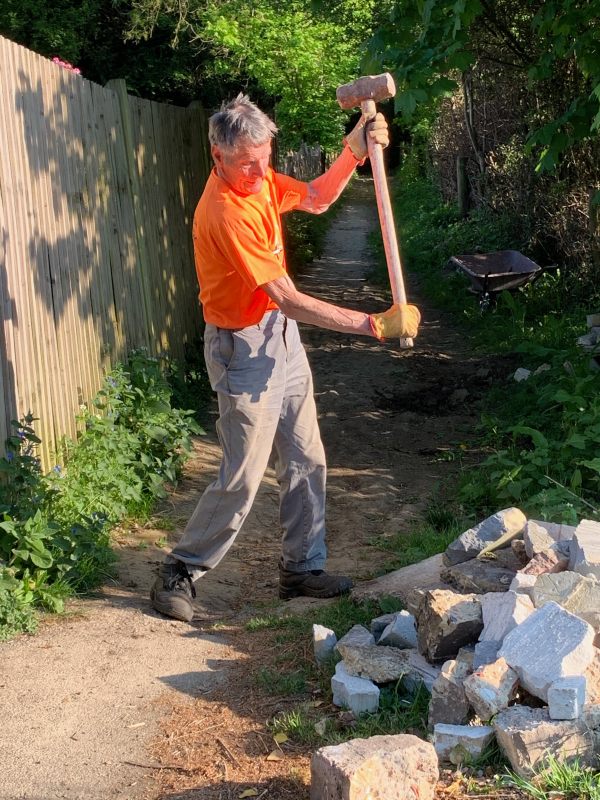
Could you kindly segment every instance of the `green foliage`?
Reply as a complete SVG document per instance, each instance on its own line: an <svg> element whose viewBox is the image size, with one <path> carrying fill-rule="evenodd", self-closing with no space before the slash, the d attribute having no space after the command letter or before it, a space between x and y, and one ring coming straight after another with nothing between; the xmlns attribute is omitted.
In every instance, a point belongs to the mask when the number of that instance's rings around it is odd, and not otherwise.
<svg viewBox="0 0 600 800"><path fill-rule="evenodd" d="M501 389L493 392L486 404L489 409L498 409L494 415L489 410L483 419L484 442L492 452L477 469L477 474L469 474L462 487L461 498L465 504L476 509L517 505L526 512L550 520L574 524L583 516L600 515L600 461L597 456L600 449L600 376L589 371L588 359L573 351L566 360L564 352L546 354L551 368L511 388L510 397ZM532 353L529 346L524 352Z"/></svg>
<svg viewBox="0 0 600 800"><path fill-rule="evenodd" d="M550 757L539 771L535 779L530 780L509 772L503 779L504 785L518 788L534 800L549 800L558 796L564 800L600 800L600 773L589 768L582 767L577 760L566 763L559 761L554 757Z"/></svg>
<svg viewBox="0 0 600 800"><path fill-rule="evenodd" d="M562 112L556 114L542 100L529 121L529 147L536 150L539 170L552 170L560 156L574 144L594 135L600 127L600 60L597 45L600 28L600 0L554 0L540 4L537 0L515 3L511 0L491 4L482 0L426 0L416 3L406 0L396 0L391 15L376 30L368 46L368 55L362 64L365 70L375 72L382 68L392 70L397 79L396 110L410 123L417 108L435 105L441 97L455 91L461 76L478 63L497 63L513 68L516 81L529 81L542 99L549 83L559 80L564 87Z"/></svg>
<svg viewBox="0 0 600 800"><path fill-rule="evenodd" d="M280 127L283 147L295 147L301 142L318 143L328 151L339 150L346 116L336 103L335 92L338 85L354 79L358 71L361 41L371 32L375 20L387 10L389 2L339 0L332 4L315 3L310 0L294 0L283 5L275 0L193 0L184 7L174 0L139 0L132 21L132 35L138 39L150 33L161 14L177 19L177 33L190 32L204 54L210 53L210 67L212 80L255 86L261 102L274 106L276 122ZM209 78L207 58L205 76Z"/></svg>
<svg viewBox="0 0 600 800"><path fill-rule="evenodd" d="M0 637L7 638L20 630L31 631L35 626L35 608L40 607L53 612L62 612L65 596L93 588L110 573L114 558L110 545L110 527L126 516L146 514L156 498L165 495L164 483L176 481L191 445L191 435L199 431L189 412L171 407L169 388L158 361L138 352L132 354L127 366L117 366L111 373L89 408L85 407L80 417L82 431L77 442L66 441L63 448L64 466L57 465L44 476L34 450L39 443L34 431L32 414L13 424L14 434L7 439L5 455L0 462Z"/></svg>
<svg viewBox="0 0 600 800"><path fill-rule="evenodd" d="M553 521L573 522L582 516L594 516L600 508L600 464L597 457L600 444L600 374L589 371L589 358L573 345L581 332L585 312L577 306L562 274L548 274L528 287L509 293L504 291L493 308L483 314L468 292L464 277L442 269L450 255L520 247L513 237L518 228L507 217L481 212L464 220L458 218L455 207L443 203L430 181L420 176L410 157L401 172L396 207L407 268L419 275L421 286L439 307L454 311L455 319L470 331L473 345L491 352L509 351L531 371L545 363L545 371L521 383L500 387L483 400L482 437L488 456L477 468L464 473L459 499L468 514L481 514L514 504L531 514ZM393 552L400 551L398 567L404 559L414 559L409 545L402 535L386 543ZM426 556L424 549L417 549L414 558Z"/></svg>

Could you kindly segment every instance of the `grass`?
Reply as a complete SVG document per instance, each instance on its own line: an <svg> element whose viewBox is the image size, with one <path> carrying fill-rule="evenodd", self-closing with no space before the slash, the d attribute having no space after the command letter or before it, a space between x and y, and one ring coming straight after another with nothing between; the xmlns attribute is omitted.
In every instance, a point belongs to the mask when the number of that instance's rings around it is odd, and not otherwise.
<svg viewBox="0 0 600 800"><path fill-rule="evenodd" d="M600 773L582 766L576 761L569 763L560 763L556 758L550 757L537 777L533 779L523 778L513 773L508 773L503 779L504 784L517 788L528 793L533 800L600 800Z"/></svg>

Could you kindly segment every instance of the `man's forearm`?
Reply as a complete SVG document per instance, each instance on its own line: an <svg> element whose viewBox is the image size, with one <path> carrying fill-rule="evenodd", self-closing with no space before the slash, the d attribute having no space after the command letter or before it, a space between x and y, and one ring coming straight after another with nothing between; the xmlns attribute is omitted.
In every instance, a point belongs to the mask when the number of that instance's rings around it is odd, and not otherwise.
<svg viewBox="0 0 600 800"><path fill-rule="evenodd" d="M300 322L343 333L352 333L369 336L375 336L369 320L369 314L362 312L337 306L298 291L289 277L285 277L267 284L262 287L266 292L277 304L283 313L290 318Z"/></svg>
<svg viewBox="0 0 600 800"><path fill-rule="evenodd" d="M308 183L308 195L298 209L311 213L318 214L325 212L339 196L348 183L358 163L359 163L348 146L345 146L342 152L325 173Z"/></svg>

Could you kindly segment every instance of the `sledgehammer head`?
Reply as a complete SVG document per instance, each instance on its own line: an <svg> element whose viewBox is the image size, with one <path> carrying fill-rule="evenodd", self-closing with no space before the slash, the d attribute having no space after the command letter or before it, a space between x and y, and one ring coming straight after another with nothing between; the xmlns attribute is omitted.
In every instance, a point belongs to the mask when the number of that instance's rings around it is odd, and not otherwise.
<svg viewBox="0 0 600 800"><path fill-rule="evenodd" d="M341 86L336 90L336 97L338 102L342 109L351 109L360 106L363 101L368 100L372 100L375 102L380 102L394 96L396 92L396 88L392 75L388 73L384 73L376 76L364 76L359 78L355 81Z"/></svg>

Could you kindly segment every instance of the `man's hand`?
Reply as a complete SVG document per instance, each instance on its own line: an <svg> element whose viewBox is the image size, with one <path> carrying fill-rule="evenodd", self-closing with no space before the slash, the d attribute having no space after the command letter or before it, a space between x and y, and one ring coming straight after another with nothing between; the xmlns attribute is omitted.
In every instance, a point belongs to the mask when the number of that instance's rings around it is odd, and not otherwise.
<svg viewBox="0 0 600 800"><path fill-rule="evenodd" d="M391 308L384 312L370 315L369 320L374 336L380 340L391 338L413 338L417 336L418 332L418 328L421 318L420 313L416 306L409 304L394 304Z"/></svg>
<svg viewBox="0 0 600 800"><path fill-rule="evenodd" d="M364 160L368 155L367 137L384 148L388 146L389 142L389 136L388 125L386 120L382 113L377 113L374 119L370 120L363 114L354 128L347 136L345 140L357 160L360 161Z"/></svg>

